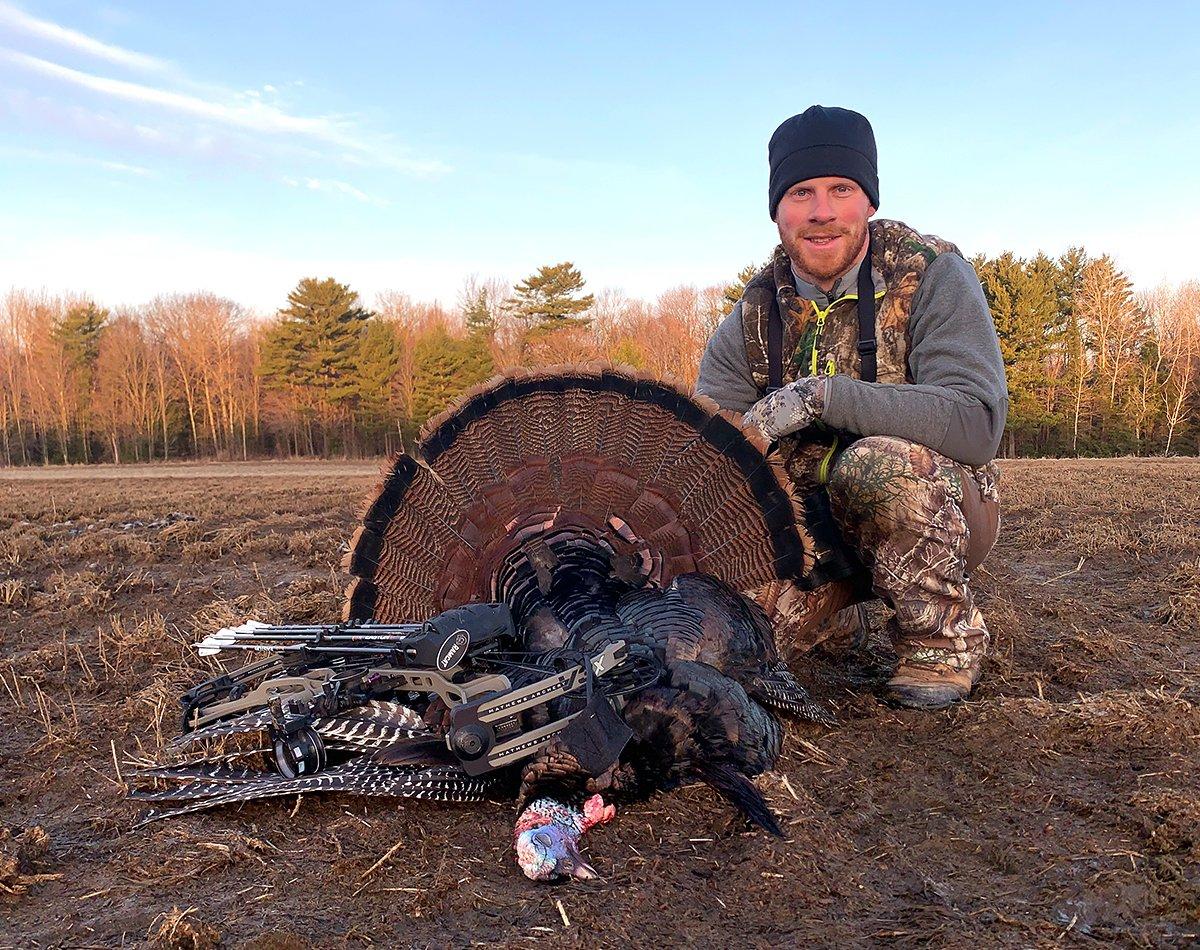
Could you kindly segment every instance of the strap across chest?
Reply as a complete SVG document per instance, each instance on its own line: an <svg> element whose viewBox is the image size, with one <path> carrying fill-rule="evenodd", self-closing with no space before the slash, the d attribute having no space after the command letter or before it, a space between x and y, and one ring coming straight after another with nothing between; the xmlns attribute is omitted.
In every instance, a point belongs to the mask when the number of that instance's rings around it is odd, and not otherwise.
<svg viewBox="0 0 1200 950"><path fill-rule="evenodd" d="M877 374L877 356L875 296L871 264L874 239L869 234L867 252L859 269L857 290L858 340L857 346L860 362L860 379L867 382L875 382ZM767 331L768 393L779 389L783 384L783 321L780 309L777 305L770 308Z"/></svg>

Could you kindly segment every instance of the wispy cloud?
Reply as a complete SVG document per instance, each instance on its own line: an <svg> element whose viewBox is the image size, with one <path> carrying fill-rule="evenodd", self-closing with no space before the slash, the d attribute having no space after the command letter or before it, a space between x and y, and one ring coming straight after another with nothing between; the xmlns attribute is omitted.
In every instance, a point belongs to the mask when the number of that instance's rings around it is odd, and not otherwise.
<svg viewBox="0 0 1200 950"><path fill-rule="evenodd" d="M135 165L119 162L104 160L99 160L99 165L104 168L113 171L130 174L141 177L149 177L155 175L151 170L142 166Z"/></svg>
<svg viewBox="0 0 1200 950"><path fill-rule="evenodd" d="M105 95L129 101L157 106L173 111L266 133L299 133L325 137L331 132L326 121L290 115L274 107L257 102L241 105L232 105L206 100L196 96L133 82L88 73L20 52L0 49L0 57L20 67Z"/></svg>
<svg viewBox="0 0 1200 950"><path fill-rule="evenodd" d="M449 166L437 161L413 158L386 142L373 141L353 131L344 121L327 117L297 115L259 99L243 96L222 101L151 85L93 74L21 52L0 48L0 58L22 69L105 96L270 136L299 136L345 150L344 158L417 176L435 176L449 171Z"/></svg>
<svg viewBox="0 0 1200 950"><path fill-rule="evenodd" d="M32 160L38 162L46 162L100 168L118 173L140 177L151 177L156 174L148 167L68 152L15 146L0 145L0 157L6 156Z"/></svg>
<svg viewBox="0 0 1200 950"><path fill-rule="evenodd" d="M280 103L281 89L302 86L302 80L264 84L260 89L242 90L191 80L171 61L107 43L72 28L33 16L4 0L0 0L0 62L27 74L77 89L106 102L101 111L61 94L34 97L42 106L30 114L31 95L17 86L0 95L0 114L6 109L34 125L58 125L90 140L166 157L258 169L279 180L281 171L291 171L286 180L295 187L339 194L371 204L387 204L335 175L322 174L330 167L386 170L417 178L437 177L452 170L443 162L419 157L387 135L368 130L351 117L303 114ZM61 57L29 52L19 47L32 38L114 66L143 73L141 81L107 75L102 66L90 69L57 61ZM109 170L137 174L150 171L137 163L113 162Z"/></svg>
<svg viewBox="0 0 1200 950"><path fill-rule="evenodd" d="M309 177L300 178L284 177L281 182L290 187L337 194L348 196L362 202L384 206L388 203L381 199L374 197L343 181L331 179L321 179Z"/></svg>
<svg viewBox="0 0 1200 950"><path fill-rule="evenodd" d="M73 29L35 17L6 2L0 1L0 27L5 31L38 38L105 61L120 66L141 71L160 72L169 68L169 63L159 58L103 42Z"/></svg>

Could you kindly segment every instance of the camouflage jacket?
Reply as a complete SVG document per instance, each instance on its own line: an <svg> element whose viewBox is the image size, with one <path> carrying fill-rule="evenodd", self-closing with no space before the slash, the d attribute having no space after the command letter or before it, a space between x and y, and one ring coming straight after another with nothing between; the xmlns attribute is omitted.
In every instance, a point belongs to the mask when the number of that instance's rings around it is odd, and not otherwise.
<svg viewBox="0 0 1200 950"><path fill-rule="evenodd" d="M825 311L797 294L790 260L781 245L775 251L771 262L747 284L742 297L742 321L748 361L753 379L763 395L768 387L767 331L772 311L781 313L783 326L783 383L805 376L844 374L859 378L857 292L851 292L832 302ZM870 264L876 289L877 382L894 384L912 382L908 361L911 338L909 319L913 298L927 266L941 253L961 254L956 246L935 236L922 235L901 222L883 219L869 222L873 248ZM795 483L806 488L824 482L836 447L831 441L814 442L810 439L785 439L780 451Z"/></svg>

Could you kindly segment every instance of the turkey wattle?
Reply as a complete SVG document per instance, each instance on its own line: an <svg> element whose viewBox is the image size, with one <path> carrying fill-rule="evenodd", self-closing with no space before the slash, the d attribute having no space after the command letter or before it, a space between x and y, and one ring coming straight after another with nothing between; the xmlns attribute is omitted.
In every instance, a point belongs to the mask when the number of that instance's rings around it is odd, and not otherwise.
<svg viewBox="0 0 1200 950"><path fill-rule="evenodd" d="M520 803L531 803L518 823L517 846L524 871L538 879L588 868L571 850L579 841L544 814L596 794L638 796L697 780L706 782L757 824L778 835L781 829L750 778L772 767L780 753L781 727L771 708L827 722L778 658L769 622L758 606L740 593L778 578L811 578L819 568L804 511L757 434L703 398L635 372L598 366L566 366L507 375L475 389L427 425L415 454L394 458L351 543L346 619L388 623L423 618L465 603L500 600L511 609L526 650L536 656L594 655L613 641L625 640L638 675L637 689L611 689L587 727L564 732L521 768ZM434 746L401 739L374 761L412 768L436 768L443 758ZM427 726L437 730L438 709L423 710Z"/></svg>

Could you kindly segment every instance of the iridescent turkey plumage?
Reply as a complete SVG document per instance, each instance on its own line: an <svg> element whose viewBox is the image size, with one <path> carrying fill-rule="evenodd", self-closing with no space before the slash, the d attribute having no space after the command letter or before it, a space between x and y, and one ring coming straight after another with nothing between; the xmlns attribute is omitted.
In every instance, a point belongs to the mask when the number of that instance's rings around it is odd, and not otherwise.
<svg viewBox="0 0 1200 950"><path fill-rule="evenodd" d="M589 364L513 372L476 388L427 424L414 451L391 458L350 542L345 621L418 622L463 604L498 601L510 607L522 644L511 674L520 683L625 641L627 661L595 684L612 707L592 725L593 749L567 729L506 777L522 804L541 798L573 803L595 794L639 797L697 780L707 783L759 825L777 834L781 828L751 779L777 762L783 735L776 711L829 722L779 659L768 617L743 592L784 577L804 584L819 573L818 552L804 507L756 430L682 387L628 369ZM308 724L329 762L311 774L294 776L246 769L240 758L216 756L143 772L166 787L140 794L166 814L297 792L332 791L459 801L478 800L506 789L504 773L472 777L458 767L444 740L451 713L442 702L408 695L316 717ZM180 747L239 734L270 734L275 717L267 709L189 732ZM564 698L525 716L528 729L579 710ZM606 760L605 723L624 736Z"/></svg>
<svg viewBox="0 0 1200 950"><path fill-rule="evenodd" d="M780 577L803 578L815 562L802 507L756 432L702 397L635 372L585 365L503 376L471 392L426 427L416 452L395 458L366 508L346 563L355 578L348 591L346 618L394 622L475 600L500 600L509 605L530 654L577 651L590 656L619 639L651 674L642 687L614 703L634 734L619 760L598 774L584 767L567 737L558 738L522 768L521 801L547 795L566 801L597 792L640 796L696 779L708 783L764 828L781 831L750 778L775 765L783 732L772 709L829 722L778 658L769 621L755 603L739 592ZM567 710L563 703L542 712L543 720Z"/></svg>

